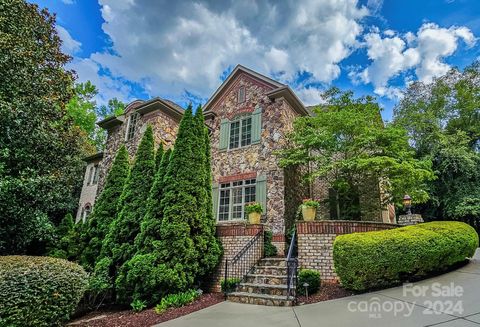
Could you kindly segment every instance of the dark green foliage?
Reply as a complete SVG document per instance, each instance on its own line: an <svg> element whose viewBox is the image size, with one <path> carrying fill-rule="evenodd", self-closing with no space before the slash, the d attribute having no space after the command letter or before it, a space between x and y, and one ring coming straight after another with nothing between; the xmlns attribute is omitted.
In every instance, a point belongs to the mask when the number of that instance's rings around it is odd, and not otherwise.
<svg viewBox="0 0 480 327"><path fill-rule="evenodd" d="M101 251L103 241L108 232L111 223L116 216L119 203L129 172L129 164L128 153L124 145L119 150L108 174L103 190L99 196L94 207L93 213L88 217L85 230L82 234L82 243L84 247L81 254L80 261L81 265L88 270L92 270Z"/></svg>
<svg viewBox="0 0 480 327"><path fill-rule="evenodd" d="M467 257L472 257L479 244L478 235L472 227L462 222L433 222L383 231L359 233L338 236L335 240L333 248L333 254L335 270L343 286L356 291L361 291L392 286L407 280L426 276L430 273L445 270L457 263L463 262Z"/></svg>
<svg viewBox="0 0 480 327"><path fill-rule="evenodd" d="M299 273L298 274L298 282L297 289L298 293L302 295L306 295L305 290L304 284L307 283L308 285L307 290L308 288L308 295L310 295L314 294L319 290L321 282L321 278L320 274L321 273L316 270L308 269L301 269Z"/></svg>
<svg viewBox="0 0 480 327"><path fill-rule="evenodd" d="M163 160L164 149L162 144L160 144L155 154L155 169L158 170L161 164L162 158Z"/></svg>
<svg viewBox="0 0 480 327"><path fill-rule="evenodd" d="M87 275L81 266L61 259L47 257L5 256L0 258L0 306L0 326L39 327L62 326L74 311L82 296L87 284Z"/></svg>
<svg viewBox="0 0 480 327"><path fill-rule="evenodd" d="M155 311L158 315L162 313L170 307L174 307L178 308L193 302L200 296L200 293L196 290L191 289L181 293L174 294L170 294L163 298L159 304L155 306Z"/></svg>
<svg viewBox="0 0 480 327"><path fill-rule="evenodd" d="M427 220L458 220L468 222L480 230L480 162L480 116L478 108L480 107L480 62L476 61L462 71L455 68L443 76L427 84L419 82L413 83L405 92L403 99L394 109L394 123L405 128L408 133L418 158L427 158L431 160L437 179L429 183L430 201L421 206L413 207L414 212L419 213Z"/></svg>
<svg viewBox="0 0 480 327"><path fill-rule="evenodd" d="M70 58L60 51L61 41L55 29L55 18L45 10L39 11L38 6L19 0L4 0L0 4L0 103L0 188L0 254L40 253L44 251L44 244L52 238L55 230L53 226L58 224L67 212L73 212L77 205L84 165L81 159L86 153L85 140L67 113L65 105L73 95L72 85L73 73L64 69Z"/></svg>
<svg viewBox="0 0 480 327"><path fill-rule="evenodd" d="M154 148L153 133L150 125L146 130L137 151L134 163L119 202L119 212L115 219L111 223L109 231L102 245L101 257L108 257L112 259L111 277L116 278L117 270L128 260L132 258L135 253L134 240L140 230L140 226L146 211L146 204L153 181L155 171Z"/></svg>
<svg viewBox="0 0 480 327"><path fill-rule="evenodd" d="M146 301L143 301L136 299L130 305L133 311L135 312L139 312L143 311L146 307Z"/></svg>
<svg viewBox="0 0 480 327"><path fill-rule="evenodd" d="M277 249L272 243L272 241L273 235L271 231L265 231L264 234L264 256L267 257L272 257L277 255Z"/></svg>
<svg viewBox="0 0 480 327"><path fill-rule="evenodd" d="M81 248L81 244L80 240L82 231L84 230L84 226L82 222L75 224L73 218L72 214L68 213L57 228L56 233L55 240L48 254L49 256L63 259L67 259L71 261L75 261L78 259Z"/></svg>
<svg viewBox="0 0 480 327"><path fill-rule="evenodd" d="M221 291L225 293L235 292L233 291L235 291L238 284L242 281L241 278L227 278L226 280L224 279L221 280Z"/></svg>

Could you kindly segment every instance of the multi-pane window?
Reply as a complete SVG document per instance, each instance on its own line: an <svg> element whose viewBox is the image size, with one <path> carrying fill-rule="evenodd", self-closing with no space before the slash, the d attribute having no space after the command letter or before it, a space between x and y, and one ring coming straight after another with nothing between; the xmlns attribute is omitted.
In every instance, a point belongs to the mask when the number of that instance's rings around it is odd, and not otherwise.
<svg viewBox="0 0 480 327"><path fill-rule="evenodd" d="M99 168L98 164L94 166L94 171L92 184L94 185L97 184L98 180L99 170Z"/></svg>
<svg viewBox="0 0 480 327"><path fill-rule="evenodd" d="M126 140L128 141L132 139L134 136L137 123L139 116L139 114L137 113L133 113L129 118L129 122L127 130Z"/></svg>
<svg viewBox="0 0 480 327"><path fill-rule="evenodd" d="M240 87L238 90L237 103L242 103L246 100L245 87Z"/></svg>
<svg viewBox="0 0 480 327"><path fill-rule="evenodd" d="M249 180L229 182L220 184L219 197L218 220L223 221L243 219L245 218L245 206L250 203L255 202L256 198L256 179L249 179Z"/></svg>
<svg viewBox="0 0 480 327"><path fill-rule="evenodd" d="M93 185L97 184L98 180L99 169L98 168L98 164L91 167L90 166L88 178L87 185Z"/></svg>
<svg viewBox="0 0 480 327"><path fill-rule="evenodd" d="M252 132L252 117L248 117L232 122L230 125L230 135L229 148L232 149L247 146L251 144Z"/></svg>

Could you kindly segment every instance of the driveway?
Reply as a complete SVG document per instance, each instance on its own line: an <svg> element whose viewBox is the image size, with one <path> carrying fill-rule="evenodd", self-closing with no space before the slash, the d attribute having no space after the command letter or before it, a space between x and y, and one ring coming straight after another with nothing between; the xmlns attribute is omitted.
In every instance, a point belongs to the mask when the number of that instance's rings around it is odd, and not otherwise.
<svg viewBox="0 0 480 327"><path fill-rule="evenodd" d="M271 307L224 302L194 313L157 325L161 327L226 327L265 326L280 327L284 326L319 327L324 326L328 327L413 326L464 327L480 326L480 250L478 250L473 261L467 265L455 271L413 284L345 298L289 308Z"/></svg>

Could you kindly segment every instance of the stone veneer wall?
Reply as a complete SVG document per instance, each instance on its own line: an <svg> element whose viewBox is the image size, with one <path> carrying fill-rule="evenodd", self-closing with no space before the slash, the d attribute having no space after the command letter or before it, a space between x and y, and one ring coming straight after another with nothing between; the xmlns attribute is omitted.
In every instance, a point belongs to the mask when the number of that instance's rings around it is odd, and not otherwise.
<svg viewBox="0 0 480 327"><path fill-rule="evenodd" d="M89 184L88 181L90 173L90 169L100 162L100 159L98 159L87 163L81 192L79 200L79 203L75 220L76 223L82 219L81 215L84 208L88 203L93 209L96 198L97 190L98 186L98 182L94 184Z"/></svg>
<svg viewBox="0 0 480 327"><path fill-rule="evenodd" d="M231 224L220 225L216 227L216 234L223 247L223 254L219 264L213 276L212 281L211 290L219 292L221 290L220 283L224 279L225 269L225 259L232 259L257 233L261 232L261 238L259 241L262 247L258 252L257 256L253 258L255 262L259 260L263 257L263 237L264 225L249 225L245 223L233 223Z"/></svg>
<svg viewBox="0 0 480 327"><path fill-rule="evenodd" d="M100 164L100 171L97 195L101 193L105 182L106 176L112 164L118 150L122 144L126 144L130 159L133 160L136 151L142 137L148 125L153 127L155 147L162 143L166 149L172 147L175 141L179 123L169 116L160 110L156 110L139 117L135 131L134 137L130 141L125 141L126 130L128 125L128 120L130 115L135 112L135 109L142 104L138 102L135 102L126 109L124 122L120 125L115 126L109 130L105 147L103 159Z"/></svg>
<svg viewBox="0 0 480 327"><path fill-rule="evenodd" d="M334 271L333 252L333 242L338 235L362 232L385 230L398 227L398 225L375 222L353 221L330 220L331 221L297 222L298 252L299 267L302 268L318 270L320 272L322 281L332 282L337 280L337 276Z"/></svg>
<svg viewBox="0 0 480 327"><path fill-rule="evenodd" d="M242 72L228 88L224 90L222 96L207 110L215 113L215 117L206 121L212 130L211 138L212 160L212 172L214 183L218 183L226 178L240 176L244 174L266 175L267 208L266 214L262 216L262 221L267 229L271 230L274 236L273 243L282 254L284 249L285 217L285 179L283 169L279 167L278 158L274 152L284 147L286 141L285 136L293 127L294 118L298 115L284 99L270 100L266 94L275 87ZM260 143L236 149L219 150L220 128L221 120L225 118L231 120L240 115L253 112L258 105L262 110L261 139ZM246 101L237 104L237 92L240 87L245 87Z"/></svg>

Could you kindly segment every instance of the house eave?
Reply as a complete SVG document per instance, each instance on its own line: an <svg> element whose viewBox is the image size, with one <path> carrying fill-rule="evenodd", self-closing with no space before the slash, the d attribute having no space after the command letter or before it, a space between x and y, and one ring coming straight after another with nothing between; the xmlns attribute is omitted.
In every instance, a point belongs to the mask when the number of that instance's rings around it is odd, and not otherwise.
<svg viewBox="0 0 480 327"><path fill-rule="evenodd" d="M119 115L121 116L115 116L109 117L98 122L97 123L98 126L106 130L110 129L115 126L120 125L124 122L125 118L124 115Z"/></svg>
<svg viewBox="0 0 480 327"><path fill-rule="evenodd" d="M309 112L300 100L289 86L285 86L278 88L271 91L266 94L272 101L278 98L284 98L292 107L297 113L303 116L311 116L310 110Z"/></svg>
<svg viewBox="0 0 480 327"><path fill-rule="evenodd" d="M98 161L102 159L104 154L103 152L99 152L97 153L92 155L84 158L82 160L88 163L94 161Z"/></svg>

